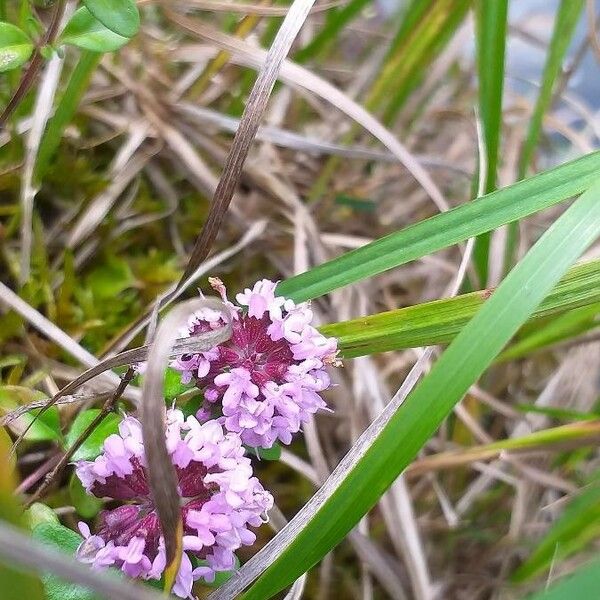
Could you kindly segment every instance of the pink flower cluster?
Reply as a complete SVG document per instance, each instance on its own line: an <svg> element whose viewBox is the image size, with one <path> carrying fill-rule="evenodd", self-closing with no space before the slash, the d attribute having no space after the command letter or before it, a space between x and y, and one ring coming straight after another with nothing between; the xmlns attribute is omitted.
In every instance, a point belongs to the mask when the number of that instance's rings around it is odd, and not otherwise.
<svg viewBox="0 0 600 600"><path fill-rule="evenodd" d="M276 283L265 279L236 296L237 306L228 300L224 286L220 280L211 278L211 284L220 294L231 312L232 336L228 341L208 351L181 357L171 365L182 372L182 382L187 383L193 381L204 393L205 402L197 416L201 421L216 417L226 430L238 434L243 443L252 447L270 448L277 440L287 445L313 413L327 406L319 393L330 387L330 379L325 369L327 364L336 364L337 339L324 337L312 324L313 314L307 303L296 304L291 300L275 295ZM191 316L187 328L181 332L182 337L191 336L224 326L223 315L216 310L204 309Z"/></svg>
<svg viewBox="0 0 600 600"><path fill-rule="evenodd" d="M193 382L203 392L204 402L196 416L185 419L182 412L174 409L167 411L166 443L178 477L182 520L184 526L183 557L173 590L181 598L191 597L193 582L199 579L213 581L217 572L235 569L235 551L243 545L252 545L257 537L249 528L262 525L274 500L254 475L244 446L269 448L277 441L290 444L292 437L315 412L327 407L320 393L331 385L325 366L337 363L337 340L323 336L312 324L313 313L307 303L297 304L275 294L276 283L263 279L236 297L237 305L228 300L222 282L213 278L210 283L221 294L232 323L232 336L228 341L206 352L179 357L172 365L181 372L183 383ZM75 470L88 493L101 498L109 498L121 504L101 513L96 534L84 523L79 524L84 539L77 552L77 557L95 568L117 567L130 577L159 580L164 573L166 560L164 541L148 484L147 469L140 422L131 416L120 422L119 433L105 439L102 454L93 461L79 461ZM192 336L222 327L226 320L221 312L206 308L192 315L180 337Z"/></svg>
<svg viewBox="0 0 600 600"><path fill-rule="evenodd" d="M273 505L273 498L253 475L251 465L238 435L225 432L220 424L213 420L202 424L193 416L185 419L181 410L170 410L167 414L167 446L178 476L184 534L183 540L184 554L173 592L183 598L190 597L193 582L201 578L212 582L216 572L234 569L235 552L241 545L252 545L257 537L249 528L261 525L266 519L266 513ZM165 550L158 517L154 508L147 481L146 465L140 422L131 416L120 423L119 432L105 439L103 453L93 461L81 461L76 464L76 472L87 492L98 497L107 497L127 504L101 512L99 530L93 536L85 522L79 525L85 539L77 551L77 557L95 568L117 567L133 578L160 579L165 568Z"/></svg>

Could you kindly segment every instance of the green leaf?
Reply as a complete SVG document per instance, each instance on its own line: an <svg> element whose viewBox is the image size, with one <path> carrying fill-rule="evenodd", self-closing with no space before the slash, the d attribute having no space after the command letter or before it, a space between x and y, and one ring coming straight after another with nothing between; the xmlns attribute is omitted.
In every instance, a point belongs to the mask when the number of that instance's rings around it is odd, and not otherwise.
<svg viewBox="0 0 600 600"><path fill-rule="evenodd" d="M202 407L204 402L204 398L202 394L199 393L193 397L189 399L179 407L183 414L185 418L196 414Z"/></svg>
<svg viewBox="0 0 600 600"><path fill-rule="evenodd" d="M492 192L496 187L497 167L502 125L502 104L504 77L504 59L505 55L508 0L487 0L475 2L475 11L479 109L481 121L486 163L486 174L483 186L483 193ZM490 234L485 232L476 241L473 258L482 285L486 284L488 277L488 269Z"/></svg>
<svg viewBox="0 0 600 600"><path fill-rule="evenodd" d="M89 274L86 280L88 288L92 291L94 298L99 299L106 299L113 298L125 290L134 286L136 282L135 278L129 265L126 260L113 256L109 256L104 263Z"/></svg>
<svg viewBox="0 0 600 600"><path fill-rule="evenodd" d="M498 361L514 360L556 343L574 337L598 326L598 317L600 313L600 303L593 304L576 308L558 316L543 327L538 329L514 343L499 356Z"/></svg>
<svg viewBox="0 0 600 600"><path fill-rule="evenodd" d="M306 522L301 522L295 530L291 524L294 535L244 596L246 600L264 599L271 596L290 584L332 550L374 505L430 438L455 405L481 376L501 350L571 265L600 234L600 182L596 181L550 228L512 271L432 367L431 371L414 389L387 422L381 423L381 429L371 445L363 449L359 460L345 475L331 494Z"/></svg>
<svg viewBox="0 0 600 600"><path fill-rule="evenodd" d="M111 31L91 14L87 8L83 6L74 13L64 30L60 38L61 43L70 44L88 50L99 52L110 52L118 49L127 43L129 39Z"/></svg>
<svg viewBox="0 0 600 600"><path fill-rule="evenodd" d="M26 62L33 52L34 46L27 34L17 27L9 23L4 22L0 22L0 73L8 71L17 68Z"/></svg>
<svg viewBox="0 0 600 600"><path fill-rule="evenodd" d="M169 367L165 370L164 383L164 396L166 401L171 401L179 396L186 391L195 388L194 384L183 384L181 381L181 372Z"/></svg>
<svg viewBox="0 0 600 600"><path fill-rule="evenodd" d="M553 32L542 76L541 85L532 116L529 121L529 126L520 158L519 167L519 177L524 177L530 164L542 130L543 117L550 107L552 102L552 92L556 81L562 70L562 64L576 27L584 4L584 0L561 0L555 19Z"/></svg>
<svg viewBox="0 0 600 600"><path fill-rule="evenodd" d="M86 519L90 519L96 516L102 508L103 504L102 500L92 495L87 493L76 474L74 472L71 476L69 484L69 495L72 503L80 516Z"/></svg>
<svg viewBox="0 0 600 600"><path fill-rule="evenodd" d="M584 191L594 180L600 170L600 152L594 152L576 160L477 199L396 232L320 265L306 272L281 282L277 289L279 294L300 301L318 297L346 285L372 276L519 219L554 205Z"/></svg>
<svg viewBox="0 0 600 600"><path fill-rule="evenodd" d="M524 144L519 157L518 172L518 179L524 178L531 163L542 131L543 118L552 105L554 86L562 71L562 64L578 22L585 0L561 0L556 14L552 36L546 57L539 93L531 116ZM516 252L518 236L517 223L513 223L508 229L505 257L505 261L509 269L514 259Z"/></svg>
<svg viewBox="0 0 600 600"><path fill-rule="evenodd" d="M102 54L97 52L83 51L80 56L53 115L49 121L41 141L36 160L34 179L39 182L43 177L61 140L63 132L74 116L80 101L89 84L90 79L101 58Z"/></svg>
<svg viewBox="0 0 600 600"><path fill-rule="evenodd" d="M82 0L85 6L93 16L107 28L113 32L127 38L133 37L138 31L140 23L139 11L134 0Z"/></svg>
<svg viewBox="0 0 600 600"><path fill-rule="evenodd" d="M50 408L37 418L26 434L24 439L28 441L52 441L61 439L60 423L58 410L55 406ZM1 386L0 391L0 414L6 414L24 405L34 401L48 399L42 392L19 386ZM25 413L11 422L8 426L13 433L20 435L31 423L40 411L36 409Z"/></svg>
<svg viewBox="0 0 600 600"><path fill-rule="evenodd" d="M338 323L328 324L319 328L324 335L337 338L342 357L354 357L393 350L449 343L482 306L492 291L483 290L447 299L438 300ZM531 316L530 321L579 307L593 315L598 314L597 304L600 300L600 259L575 266L569 270ZM513 356L510 347L500 358Z"/></svg>
<svg viewBox="0 0 600 600"><path fill-rule="evenodd" d="M251 456L255 456L260 459L270 461L277 461L280 459L282 450L281 445L275 442L272 447L268 448L256 447L252 447L246 446L247 451Z"/></svg>
<svg viewBox="0 0 600 600"><path fill-rule="evenodd" d="M585 566L581 567L570 576L564 578L550 588L532 596L528 597L528 600L589 600L600 597L600 561L595 561Z"/></svg>
<svg viewBox="0 0 600 600"><path fill-rule="evenodd" d="M234 553L234 568L230 571L226 571L216 572L214 581L210 582L204 582L204 586L205 585L212 588L218 588L231 578L235 572L239 569L240 563L239 558ZM207 560L198 559L192 555L190 557L193 567L197 568L201 566L207 566L208 564Z"/></svg>
<svg viewBox="0 0 600 600"><path fill-rule="evenodd" d="M596 481L571 501L560 517L552 526L531 555L514 573L512 579L518 582L524 581L536 575L562 560L567 558L584 547L589 543L597 539L600 534L600 481Z"/></svg>
<svg viewBox="0 0 600 600"><path fill-rule="evenodd" d="M54 510L43 503L36 502L24 512L31 530L43 523L59 524L59 520Z"/></svg>
<svg viewBox="0 0 600 600"><path fill-rule="evenodd" d="M0 428L0 520L19 526L24 527L26 522L15 493L14 463L9 459L9 454L12 443L10 437L4 429ZM44 600L44 595L42 585L39 579L34 575L15 570L4 564L0 564L0 595L3 600Z"/></svg>
<svg viewBox="0 0 600 600"><path fill-rule="evenodd" d="M59 523L45 522L36 526L32 532L32 537L49 545L61 550L66 553L73 555L83 539L82 536Z"/></svg>
<svg viewBox="0 0 600 600"><path fill-rule="evenodd" d="M94 430L72 457L72 461L83 460L94 460L102 451L104 442L107 437L112 434L118 433L118 426L121 420L120 416L113 413L109 413ZM78 438L83 432L98 415L101 411L98 409L89 409L78 414L66 436L65 445L66 450L72 447Z"/></svg>
<svg viewBox="0 0 600 600"><path fill-rule="evenodd" d="M83 539L80 535L69 529L59 524L53 523L43 523L34 528L32 534L33 538L38 540L61 551L73 556ZM43 573L42 578L46 592L47 600L101 600L101 598L88 589L63 580L50 573Z"/></svg>

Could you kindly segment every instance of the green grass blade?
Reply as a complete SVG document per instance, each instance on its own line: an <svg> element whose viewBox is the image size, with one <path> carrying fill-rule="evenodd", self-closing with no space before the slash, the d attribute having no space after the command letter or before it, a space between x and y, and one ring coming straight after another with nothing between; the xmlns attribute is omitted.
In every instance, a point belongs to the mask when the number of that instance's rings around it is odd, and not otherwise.
<svg viewBox="0 0 600 600"><path fill-rule="evenodd" d="M386 107L383 116L383 122L389 125L394 123L399 112L403 107L411 92L417 88L428 68L441 53L465 18L473 0L435 0L415 26L400 28L408 34L401 37L401 43L386 63L381 75L382 86L379 90L378 105L382 100ZM422 10L419 6L424 0L416 0L410 8L422 15Z"/></svg>
<svg viewBox="0 0 600 600"><path fill-rule="evenodd" d="M583 548L590 542L597 539L600 534L600 482L596 480L571 501L537 546L531 555L514 573L512 579L517 582L521 582L541 573L560 561L565 559Z"/></svg>
<svg viewBox="0 0 600 600"><path fill-rule="evenodd" d="M448 41L458 25L466 15L472 0L413 0L400 17L399 26L380 73L373 85L365 102L366 107L371 111L377 111L386 107L385 122L391 122L410 93L418 84L427 67L436 57Z"/></svg>
<svg viewBox="0 0 600 600"><path fill-rule="evenodd" d="M446 299L438 300L343 322L324 325L320 329L323 334L338 338L341 355L347 358L407 348L443 344L452 340L476 313L490 295L492 291L484 290ZM584 307L591 319L597 313L600 300L600 259L572 267L530 317L538 319L574 308Z"/></svg>
<svg viewBox="0 0 600 600"><path fill-rule="evenodd" d="M281 282L278 287L278 293L298 301L315 298L349 284L372 276L519 219L554 205L583 191L589 186L600 171L600 152L595 152L571 162L464 204L443 214L439 214L322 264L311 270Z"/></svg>
<svg viewBox="0 0 600 600"><path fill-rule="evenodd" d="M98 64L102 55L101 53L83 50L75 67L55 112L53 116L49 121L41 141L37 158L34 175L36 181L40 181L44 175L56 150L60 143L64 130L71 121L79 105L80 100L87 89L91 76Z"/></svg>
<svg viewBox="0 0 600 600"><path fill-rule="evenodd" d="M551 106L553 88L560 73L565 55L570 43L584 4L584 0L561 0L555 19L554 27L542 76L541 84L519 159L518 172L518 179L524 178L533 159L535 150L539 141L544 116ZM505 256L505 262L508 270L514 261L516 252L518 228L516 223L509 226Z"/></svg>
<svg viewBox="0 0 600 600"><path fill-rule="evenodd" d="M490 193L496 188L498 158L502 126L502 102L503 92L508 0L479 0L475 5L476 41L479 102L479 115L481 119L487 169L483 183L483 193ZM488 276L490 233L483 233L476 241L473 257L476 269L482 284L486 284Z"/></svg>
<svg viewBox="0 0 600 600"><path fill-rule="evenodd" d="M528 600L586 600L600 597L600 561L597 560L585 566L580 568L572 575L563 579L549 589L529 597Z"/></svg>
<svg viewBox="0 0 600 600"><path fill-rule="evenodd" d="M598 181L557 220L499 286L492 296L440 357L432 369L385 424L372 444L362 450L362 456L303 526L294 530L294 519L287 530L295 532L286 548L278 548L278 555L245 595L246 600L266 599L288 585L327 554L370 509L411 461L456 404L485 371L497 355L578 257L600 234L600 183Z"/></svg>
<svg viewBox="0 0 600 600"><path fill-rule="evenodd" d="M596 328L600 327L598 319L600 312L600 302L580 307L561 314L539 329L525 336L512 345L500 355L498 360L503 362L518 359L557 343L568 340Z"/></svg>
<svg viewBox="0 0 600 600"><path fill-rule="evenodd" d="M472 0L413 0L401 15L399 27L380 73L367 95L364 102L365 108L374 113L383 111L388 106L383 121L389 124L410 93L418 84L428 67L448 41L458 25L466 15ZM341 161L340 157L333 156L328 159L308 194L309 202L313 202L324 196ZM342 139L342 143L349 146L357 134L358 128L354 126Z"/></svg>
<svg viewBox="0 0 600 600"><path fill-rule="evenodd" d="M340 32L353 20L360 15L361 10L372 0L351 0L345 6L328 11L324 25L315 36L310 43L295 53L294 60L300 63L322 54L333 44L337 43Z"/></svg>
<svg viewBox="0 0 600 600"><path fill-rule="evenodd" d="M542 76L541 86L539 92L530 121L524 145L520 156L519 167L519 178L524 177L531 162L541 133L543 118L551 105L553 89L558 76L560 74L565 54L569 46L584 4L584 0L561 0L555 20L553 32Z"/></svg>
<svg viewBox="0 0 600 600"><path fill-rule="evenodd" d="M357 442L360 459L339 479L332 475L330 492L322 503L317 502L301 511L282 532L288 543L277 547L277 552L270 564L245 595L246 600L256 600L270 597L290 584L330 552L373 506L410 462L469 388L478 380L501 350L561 278L570 266L600 234L600 182L596 181L550 228L505 279L494 293L436 362L431 371L416 387L394 413L385 412L370 428L380 432L371 444L366 441L369 432ZM258 565L273 545L268 545L253 559ZM222 589L230 591L235 588L235 577ZM302 516L307 513L312 515L305 523ZM338 470L345 468L343 459Z"/></svg>

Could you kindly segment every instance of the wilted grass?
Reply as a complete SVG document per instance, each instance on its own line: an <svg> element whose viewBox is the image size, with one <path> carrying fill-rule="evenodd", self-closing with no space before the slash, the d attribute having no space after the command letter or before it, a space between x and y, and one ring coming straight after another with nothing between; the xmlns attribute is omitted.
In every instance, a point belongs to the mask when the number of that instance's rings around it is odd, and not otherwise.
<svg viewBox="0 0 600 600"><path fill-rule="evenodd" d="M51 397L97 362L146 343L158 300L166 305L208 290L206 276L219 276L233 292L263 277L281 280L278 291L296 300L311 299L324 333L339 336L344 365L327 400L335 411L319 416L277 461L260 461L256 467L290 525L275 537L261 531L262 552L241 554L243 568L213 596L231 599L256 579L245 598L268 598L297 581L289 598L520 599L589 561L598 549L597 471L600 277L598 271L600 221L598 132L594 111L568 84L576 68L564 58L578 22L595 18L579 1L562 0L552 36L538 40L535 13L505 21L516 1L411 0L388 12L378 4L361 1L315 3L282 66L264 59L275 38L281 57L296 35L275 36L290 3L241 4L234 12L224 3L195 2L139 2L142 27L135 39L109 55L67 46L64 58L48 62L0 135L0 304L0 410L14 416L19 406ZM72 388L30 428L16 455L19 499L30 500L82 430L77 414L108 402L124 366ZM54 479L41 500L72 530L81 518L92 519L101 506L89 506L66 468ZM523 95L504 57L521 38L544 56L532 94ZM581 581L566 582L547 598L597 597L600 581L584 569ZM16 523L9 475L0 481L2 519ZM20 79L13 70L0 79L0 107L7 104ZM33 419L21 413L5 425L13 441ZM24 14L0 0L0 17L23 26ZM120 401L126 406L141 396L135 380ZM598 41L586 39L572 57L578 61ZM0 584L10 587L14 571L0 571ZM296 2L299 26L310 3ZM35 9L47 22L54 8ZM19 586L36 586L35 578L24 577ZM284 525L283 515L273 514L274 526Z"/></svg>

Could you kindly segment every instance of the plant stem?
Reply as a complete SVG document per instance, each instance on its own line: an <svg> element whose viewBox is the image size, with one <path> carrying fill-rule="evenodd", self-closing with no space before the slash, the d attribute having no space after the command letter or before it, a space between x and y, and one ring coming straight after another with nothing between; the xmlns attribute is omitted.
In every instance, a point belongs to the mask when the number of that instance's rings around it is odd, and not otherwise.
<svg viewBox="0 0 600 600"><path fill-rule="evenodd" d="M63 16L66 4L66 0L58 0L54 8L51 22L41 42L35 50L33 57L16 90L9 102L0 116L0 131L3 129L8 119L13 113L31 88L36 79L43 62L43 58L40 51L40 48L53 43L58 33L59 26Z"/></svg>
<svg viewBox="0 0 600 600"><path fill-rule="evenodd" d="M50 473L46 477L43 483L33 495L29 498L25 504L25 508L29 508L33 503L37 502L57 479L67 465L70 459L107 415L113 410L115 405L135 375L134 367L130 367L122 379L114 394L107 399L98 414L88 426L80 435L75 442L65 453Z"/></svg>

